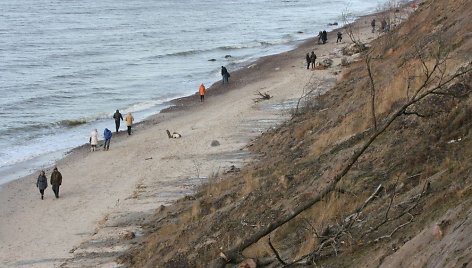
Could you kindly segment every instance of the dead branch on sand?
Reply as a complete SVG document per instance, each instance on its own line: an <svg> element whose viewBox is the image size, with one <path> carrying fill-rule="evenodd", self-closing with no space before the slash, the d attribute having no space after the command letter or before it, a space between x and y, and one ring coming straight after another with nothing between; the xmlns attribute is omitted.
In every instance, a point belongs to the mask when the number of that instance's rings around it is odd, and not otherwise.
<svg viewBox="0 0 472 268"><path fill-rule="evenodd" d="M261 93L260 91L256 91L258 92L254 95L259 96L256 98L252 100L256 103L264 100L268 100L273 96L269 95L267 92Z"/></svg>

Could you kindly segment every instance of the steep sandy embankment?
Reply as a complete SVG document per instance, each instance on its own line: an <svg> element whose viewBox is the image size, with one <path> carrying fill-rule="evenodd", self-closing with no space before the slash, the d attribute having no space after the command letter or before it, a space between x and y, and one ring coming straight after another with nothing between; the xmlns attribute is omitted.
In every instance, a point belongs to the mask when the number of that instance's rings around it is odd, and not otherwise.
<svg viewBox="0 0 472 268"><path fill-rule="evenodd" d="M391 30L372 42L367 50L342 71L342 80L322 97L310 96L301 112L276 129L266 132L252 144L251 149L259 155L258 161L247 164L241 171L224 175L218 174L200 191L156 213L145 227L146 235L136 240L137 246L122 256L120 261L135 267L192 267L223 266L226 261L236 263L249 258L260 266L280 266L297 261L296 265L311 265L319 267L467 267L472 258L471 218L472 205L472 142L470 130L472 126L471 74L472 28L470 17L472 6L468 0L432 0L418 3L416 10L406 22L399 23L406 13L394 10L377 16L378 23L384 18L392 22ZM370 18L366 18L344 32L351 31L357 39L369 31ZM318 81L305 82L307 92L321 85ZM274 77L273 84L265 84L260 87L269 90L277 86L279 77Z"/></svg>

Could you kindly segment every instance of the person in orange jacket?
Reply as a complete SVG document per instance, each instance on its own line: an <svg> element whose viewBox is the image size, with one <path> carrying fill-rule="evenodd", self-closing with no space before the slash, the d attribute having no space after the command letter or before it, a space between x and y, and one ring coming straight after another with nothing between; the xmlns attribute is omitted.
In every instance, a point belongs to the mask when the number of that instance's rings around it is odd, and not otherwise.
<svg viewBox="0 0 472 268"><path fill-rule="evenodd" d="M202 83L199 88L200 101L203 102L204 100L205 91L206 91L204 84Z"/></svg>

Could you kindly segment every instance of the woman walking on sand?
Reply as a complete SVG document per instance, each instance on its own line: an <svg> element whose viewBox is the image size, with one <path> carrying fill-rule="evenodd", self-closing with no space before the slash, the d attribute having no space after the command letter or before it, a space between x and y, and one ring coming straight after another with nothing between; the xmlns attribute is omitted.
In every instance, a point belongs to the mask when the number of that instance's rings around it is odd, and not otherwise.
<svg viewBox="0 0 472 268"><path fill-rule="evenodd" d="M134 119L134 118L131 113L132 112L128 112L125 118L126 123L127 125L127 129L128 135L131 135L131 130Z"/></svg>
<svg viewBox="0 0 472 268"><path fill-rule="evenodd" d="M47 187L48 186L47 181L46 175L44 170L41 170L39 176L38 176L36 185L39 190L41 195L41 198L43 201L44 197L44 191Z"/></svg>
<svg viewBox="0 0 472 268"><path fill-rule="evenodd" d="M89 139L90 145L91 143L91 152L96 151L96 147L98 143L98 133L97 129L94 129L91 133L91 135Z"/></svg>

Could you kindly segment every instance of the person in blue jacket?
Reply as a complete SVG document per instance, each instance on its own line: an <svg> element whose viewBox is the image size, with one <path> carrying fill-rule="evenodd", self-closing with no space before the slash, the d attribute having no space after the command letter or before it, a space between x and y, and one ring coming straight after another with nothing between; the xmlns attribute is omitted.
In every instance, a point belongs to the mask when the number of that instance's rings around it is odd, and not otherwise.
<svg viewBox="0 0 472 268"><path fill-rule="evenodd" d="M104 133L105 142L104 145L104 150L109 150L110 143L112 136L112 132L107 128L105 128Z"/></svg>

